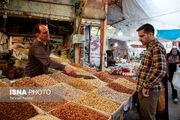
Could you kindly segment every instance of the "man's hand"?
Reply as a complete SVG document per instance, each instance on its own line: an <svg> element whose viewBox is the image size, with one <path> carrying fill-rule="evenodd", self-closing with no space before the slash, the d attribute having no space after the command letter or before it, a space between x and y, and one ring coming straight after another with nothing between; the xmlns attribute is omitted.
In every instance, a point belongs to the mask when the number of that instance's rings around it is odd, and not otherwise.
<svg viewBox="0 0 180 120"><path fill-rule="evenodd" d="M149 97L149 89L143 88L142 91L142 95L145 97Z"/></svg>
<svg viewBox="0 0 180 120"><path fill-rule="evenodd" d="M71 76L73 76L77 75L73 68L70 67L66 65L64 69L64 70L66 73L67 74Z"/></svg>
<svg viewBox="0 0 180 120"><path fill-rule="evenodd" d="M120 62L121 61L117 59L116 61L115 59L116 63Z"/></svg>

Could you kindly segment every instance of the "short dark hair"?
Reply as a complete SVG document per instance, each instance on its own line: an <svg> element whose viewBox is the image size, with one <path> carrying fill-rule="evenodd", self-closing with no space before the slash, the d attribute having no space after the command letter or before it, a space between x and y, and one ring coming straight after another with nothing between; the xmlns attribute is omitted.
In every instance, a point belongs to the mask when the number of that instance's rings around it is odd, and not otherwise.
<svg viewBox="0 0 180 120"><path fill-rule="evenodd" d="M153 26L152 25L147 23L148 24L145 24L140 27L136 30L137 32L141 30L144 30L145 33L149 33L152 32L154 36L154 31L155 31Z"/></svg>
<svg viewBox="0 0 180 120"><path fill-rule="evenodd" d="M39 28L39 26L45 25L43 24L36 24L34 28L34 34L39 33L41 32Z"/></svg>
<svg viewBox="0 0 180 120"><path fill-rule="evenodd" d="M176 50L178 55L180 56L180 51L176 48L172 48L170 52L171 56L172 55L172 51L175 50Z"/></svg>
<svg viewBox="0 0 180 120"><path fill-rule="evenodd" d="M111 43L110 46L111 47L115 45L114 43Z"/></svg>

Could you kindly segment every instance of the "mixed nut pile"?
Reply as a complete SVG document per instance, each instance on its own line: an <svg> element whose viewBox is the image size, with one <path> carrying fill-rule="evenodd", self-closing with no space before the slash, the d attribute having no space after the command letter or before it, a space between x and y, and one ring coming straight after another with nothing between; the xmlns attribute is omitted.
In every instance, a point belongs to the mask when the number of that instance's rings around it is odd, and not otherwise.
<svg viewBox="0 0 180 120"><path fill-rule="evenodd" d="M7 84L0 82L0 86L23 87L58 87L62 89L62 102L33 102L31 103L27 102L21 103L23 102L11 102L7 103L1 102L0 105L0 119L5 120L17 120L23 120L31 118L30 120L54 120L58 118L66 120L105 120L109 119L109 115L116 111L120 106L124 102L129 99L130 96L135 92L136 82L135 80L128 78L121 78L110 75L106 72L96 72L96 71L86 67L83 67L73 63L70 65L74 66L76 71L81 74L86 73L93 75L91 76L96 76L95 79L74 78L67 75L60 71L56 71L56 72L50 75L42 75L31 78L22 78L11 83ZM48 113L47 115L40 115L34 107L34 106ZM61 59L56 59L56 61L64 61ZM53 98L47 98L48 99L55 99ZM57 118L52 117L56 116ZM71 63L66 63L69 64Z"/></svg>

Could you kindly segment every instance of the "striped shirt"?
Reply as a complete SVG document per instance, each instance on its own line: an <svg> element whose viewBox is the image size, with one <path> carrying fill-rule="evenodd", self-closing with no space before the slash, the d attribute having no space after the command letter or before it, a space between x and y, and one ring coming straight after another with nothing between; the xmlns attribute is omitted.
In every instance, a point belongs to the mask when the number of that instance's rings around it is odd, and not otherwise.
<svg viewBox="0 0 180 120"><path fill-rule="evenodd" d="M152 41L146 46L147 49L142 59L141 64L138 70L137 79L137 90L138 92L142 90L143 86L145 88L155 88L155 87L160 85L161 80L162 80L166 73L166 51L162 44L156 39Z"/></svg>

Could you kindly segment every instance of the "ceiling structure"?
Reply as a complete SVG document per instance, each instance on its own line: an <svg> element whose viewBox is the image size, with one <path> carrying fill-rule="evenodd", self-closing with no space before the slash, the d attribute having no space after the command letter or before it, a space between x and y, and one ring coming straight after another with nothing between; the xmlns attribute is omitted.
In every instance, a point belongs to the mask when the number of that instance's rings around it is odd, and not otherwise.
<svg viewBox="0 0 180 120"><path fill-rule="evenodd" d="M180 29L180 1L178 0L170 0L172 1L166 0L113 0L109 0L109 4L107 18L107 23L109 27L108 26L106 30L110 32L108 36L108 38L113 38L121 40L132 41L137 41L138 39L136 29L142 25L143 24L148 23L152 24L155 28L156 30L167 29Z"/></svg>

